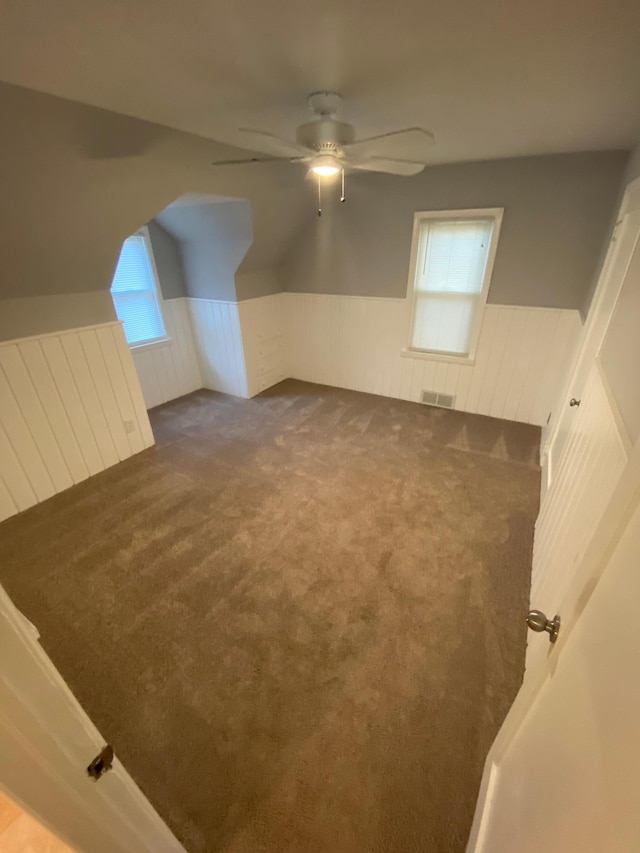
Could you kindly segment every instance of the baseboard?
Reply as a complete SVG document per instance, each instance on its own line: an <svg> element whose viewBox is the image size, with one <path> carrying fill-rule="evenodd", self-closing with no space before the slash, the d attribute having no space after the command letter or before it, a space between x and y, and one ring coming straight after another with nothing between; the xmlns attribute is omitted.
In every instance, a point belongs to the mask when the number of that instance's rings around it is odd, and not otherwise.
<svg viewBox="0 0 640 853"><path fill-rule="evenodd" d="M495 797L499 774L497 763L493 762L488 773L485 771L479 792L475 815L467 847L465 853L492 853L486 847L489 826Z"/></svg>

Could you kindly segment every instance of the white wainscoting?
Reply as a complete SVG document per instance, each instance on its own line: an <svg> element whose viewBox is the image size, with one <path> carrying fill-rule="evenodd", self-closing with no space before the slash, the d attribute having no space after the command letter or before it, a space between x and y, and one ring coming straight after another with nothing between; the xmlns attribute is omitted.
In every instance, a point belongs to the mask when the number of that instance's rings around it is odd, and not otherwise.
<svg viewBox="0 0 640 853"><path fill-rule="evenodd" d="M582 398L574 426L565 446L537 519L534 540L531 601L533 606L553 616L559 610L599 520L611 497L628 459L627 446L621 432L597 362L594 362ZM547 651L542 643L529 643L527 663L528 669L537 664L539 655Z"/></svg>
<svg viewBox="0 0 640 853"><path fill-rule="evenodd" d="M0 520L15 514L151 446L154 440L134 364L120 322L0 343Z"/></svg>
<svg viewBox="0 0 640 853"><path fill-rule="evenodd" d="M197 356L190 314L186 297L163 301L162 307L166 330L171 341L134 348L132 353L147 408L152 408L170 400L177 398L203 387L203 383Z"/></svg>
<svg viewBox="0 0 640 853"><path fill-rule="evenodd" d="M493 305L486 306L474 365L462 365L443 361L402 357L400 353L408 344L410 309L408 300L288 293L286 297L290 358L290 373L294 378L418 402L424 389L455 395L455 409L544 426L559 393L580 335L581 323L578 311Z"/></svg>
<svg viewBox="0 0 640 853"><path fill-rule="evenodd" d="M239 302L239 307L246 371L248 396L253 396L281 381L291 375L288 356L287 314L286 305L287 294L278 293Z"/></svg>
<svg viewBox="0 0 640 853"><path fill-rule="evenodd" d="M238 303L196 298L188 298L188 306L191 318L197 355L204 387L209 389L242 397L248 397L245 361Z"/></svg>

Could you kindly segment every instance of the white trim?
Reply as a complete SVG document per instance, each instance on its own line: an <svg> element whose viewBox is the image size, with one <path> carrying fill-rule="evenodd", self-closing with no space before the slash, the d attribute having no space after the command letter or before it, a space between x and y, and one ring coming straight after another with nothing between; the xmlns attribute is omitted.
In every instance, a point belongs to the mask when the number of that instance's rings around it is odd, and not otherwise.
<svg viewBox="0 0 640 853"><path fill-rule="evenodd" d="M497 764L493 761L488 776L488 780L485 785L481 790L478 800L478 807L481 816L477 830L477 835L472 832L467 849L468 853L484 853L487 837L489 824L495 799L495 795L500 771Z"/></svg>
<svg viewBox="0 0 640 853"><path fill-rule="evenodd" d="M268 300L281 295L288 291L280 290L273 293L265 294L255 297L251 297L247 299L243 299L239 300L237 304L241 305L249 303L255 303L261 300Z"/></svg>
<svg viewBox="0 0 640 853"><path fill-rule="evenodd" d="M627 185L621 206L619 215L619 219L621 219L628 213L640 209L640 177L637 177Z"/></svg>
<svg viewBox="0 0 640 853"><path fill-rule="evenodd" d="M131 237L142 237L150 264L154 287L153 294L160 318L164 334L155 338L138 341L130 343L127 338L127 343L130 349L134 349L159 343L169 342L170 340L166 330L166 322L163 309L164 301L161 288L160 279L157 268L152 243L147 225L144 225L126 239L123 244ZM113 282L112 280L109 290L115 310L117 311L114 295L111 289ZM122 296L126 299L127 293L117 295Z"/></svg>
<svg viewBox="0 0 640 853"><path fill-rule="evenodd" d="M328 297L333 298L347 299L357 301L383 302L389 304L403 304L407 302L407 296L401 297L388 297L369 295L364 295L307 291L282 291L285 295L292 297L307 298L311 297L320 298L324 298Z"/></svg>
<svg viewBox="0 0 640 853"><path fill-rule="evenodd" d="M412 339L413 327L416 302L415 281L422 224L426 221L442 221L460 219L492 219L493 223L484 274L482 288L477 297L469 340L469 349L468 353L458 355L435 350L422 350L408 346L407 349L417 353L424 353L430 357L442 357L446 360L461 364L474 363L485 305L487 301L504 212L503 207L461 210L433 211L416 211L414 215L409 273L407 289L407 297L411 302L408 341Z"/></svg>
<svg viewBox="0 0 640 853"><path fill-rule="evenodd" d="M155 285L155 293L156 299L163 323L165 325L162 307L164 302L164 299L160 282L160 278L155 260L155 256L148 226L144 225L137 233L140 233L143 237L152 268L152 272Z"/></svg>
<svg viewBox="0 0 640 853"><path fill-rule="evenodd" d="M404 358L409 358L443 362L457 364L463 366L473 366L475 363L475 359L468 356L457 356L453 354L448 354L432 351L428 351L405 348L400 351L400 356Z"/></svg>
<svg viewBox="0 0 640 853"><path fill-rule="evenodd" d="M172 338L166 334L165 336L140 342L133 344L129 344L129 348L132 350L136 350L143 349L149 347L155 347L159 345L166 345L172 343Z"/></svg>
<svg viewBox="0 0 640 853"><path fill-rule="evenodd" d="M541 470L540 493L540 510L543 505L550 488L553 476L553 471L552 467L553 463L551 454L547 452L543 452L542 441L541 439L540 452L540 466Z"/></svg>
<svg viewBox="0 0 640 853"><path fill-rule="evenodd" d="M596 368L616 427L616 436L619 440L620 448L627 458L630 456L633 447L633 443L615 397L610 385L599 355L595 359Z"/></svg>
<svg viewBox="0 0 640 853"><path fill-rule="evenodd" d="M545 449L552 449L562 422L564 400L574 395L582 393L580 378L586 378L585 363L589 349L593 354L593 359L597 356L603 343L610 316L613 314L625 276L639 238L637 228L640 211L640 176L627 186L599 275L597 286L586 318L583 323L582 340L569 377L553 410L552 419L545 437ZM627 254L621 255L622 247L626 245L627 237L635 235L634 245L629 245ZM624 270L616 269L621 257L625 266ZM616 280L612 281L613 272L618 273Z"/></svg>
<svg viewBox="0 0 640 853"><path fill-rule="evenodd" d="M196 297L188 296L187 299L191 302L216 303L216 304L236 306L242 304L237 301L229 300L221 300L203 297Z"/></svg>
<svg viewBox="0 0 640 853"><path fill-rule="evenodd" d="M282 290L275 293L237 301L188 296L176 297L169 299L163 299L163 303L184 299L190 301L196 301L232 305L243 305L273 298L277 296L286 295L290 297L336 297L360 301L366 300L375 302L394 303L406 303L410 298L409 294L403 297L393 297L308 291L296 291ZM574 313L578 312L579 308L560 307L551 305L545 306L533 306L517 304L491 302L487 300L486 305L498 308L507 308L511 310L528 311L564 311ZM460 359L456 358L456 363L460 363Z"/></svg>
<svg viewBox="0 0 640 853"><path fill-rule="evenodd" d="M530 312L535 311L559 311L570 312L579 316L579 308L573 308L553 306L540 306L514 305L507 303L496 303L487 301L486 305L499 308L508 308L511 310L518 310ZM581 324L583 324L582 319L581 320Z"/></svg>

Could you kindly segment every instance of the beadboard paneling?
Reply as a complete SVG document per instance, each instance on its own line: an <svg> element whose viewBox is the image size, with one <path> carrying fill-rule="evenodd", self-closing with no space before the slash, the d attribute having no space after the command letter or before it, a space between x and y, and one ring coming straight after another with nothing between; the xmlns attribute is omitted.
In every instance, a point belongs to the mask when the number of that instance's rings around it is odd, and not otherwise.
<svg viewBox="0 0 640 853"><path fill-rule="evenodd" d="M595 362L586 385L576 419L536 522L534 542L531 601L533 606L552 615L558 612L573 578L575 568L581 560L627 462L628 454L598 366ZM542 644L529 643L528 666L533 665L535 655L540 653Z"/></svg>
<svg viewBox="0 0 640 853"><path fill-rule="evenodd" d="M287 321L285 301L287 294L280 293L239 302L239 311L246 369L248 396L253 396L290 376L287 345Z"/></svg>
<svg viewBox="0 0 640 853"><path fill-rule="evenodd" d="M248 397L245 361L238 303L196 298L189 298L188 305L193 327L195 344L203 385L206 388L242 397Z"/></svg>
<svg viewBox="0 0 640 853"><path fill-rule="evenodd" d="M0 343L0 520L27 508L152 445L153 437L133 361L120 324L116 323Z"/></svg>
<svg viewBox="0 0 640 853"><path fill-rule="evenodd" d="M490 305L486 306L474 365L466 365L431 359L403 357L399 354L408 344L410 306L407 300L286 293L291 376L300 379L419 402L423 389L456 395L455 408L500 418L544 425L559 392L559 382L568 368L579 337L581 322L577 311Z"/></svg>
<svg viewBox="0 0 640 853"><path fill-rule="evenodd" d="M134 348L132 354L140 382L147 409L184 395L203 387L203 383L197 356L190 314L186 297L163 301L162 307L166 330L171 341Z"/></svg>

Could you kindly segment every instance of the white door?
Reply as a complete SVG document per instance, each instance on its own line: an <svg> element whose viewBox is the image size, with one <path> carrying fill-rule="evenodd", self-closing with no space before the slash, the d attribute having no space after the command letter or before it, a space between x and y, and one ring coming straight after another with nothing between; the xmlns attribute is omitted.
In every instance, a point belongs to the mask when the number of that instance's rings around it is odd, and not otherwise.
<svg viewBox="0 0 640 853"><path fill-rule="evenodd" d="M605 332L615 307L617 299L640 240L640 211L636 205L640 204L637 194L632 191L628 194L627 205L620 210L620 217L615 227L603 266L599 283L584 331L581 349L549 428L549 435L543 451L543 466L548 477L547 487L552 486L559 472L571 439L578 432L576 423L581 407L588 405L588 399L584 398L585 390L594 361L602 343ZM570 406L571 399L581 401L579 406Z"/></svg>
<svg viewBox="0 0 640 853"><path fill-rule="evenodd" d="M479 816L468 850L478 853L570 853L629 853L640 850L640 622L638 615L640 600L640 506L636 493L635 510L581 615L565 638L561 632L548 674L501 756L496 757L483 812ZM535 640L546 643L546 635L537 635Z"/></svg>
<svg viewBox="0 0 640 853"><path fill-rule="evenodd" d="M633 191L636 184L632 184L625 196L614 240L611 244L591 312L584 330L582 348L563 400L550 450L551 481L541 506L535 529L531 591L531 606L546 611L560 611L592 538L598 519L608 504L627 463L631 444L627 429L619 419L620 408L611 390L610 379L620 373L628 381L633 369L629 363L621 372L609 361L625 362L618 349L609 347L610 358L604 366L599 356L621 297L640 288L640 192ZM527 651L527 674L540 670L547 652L535 643L529 643ZM569 407L571 395L580 400L580 406ZM629 338L629 328L622 332Z"/></svg>
<svg viewBox="0 0 640 853"><path fill-rule="evenodd" d="M563 621L557 644L551 645L546 634L530 634L525 681L489 753L468 848L471 853L527 853L543 849L549 853L629 853L640 850L640 679L637 666L640 659L640 576L638 560L640 541L640 383L637 379L640 315L629 322L628 314L640 312L640 182L636 182L622 204L619 244L610 258L607 285L599 290L594 316L590 318L576 375L582 378L584 399L568 432L562 456L536 525L532 603L552 617L559 612Z"/></svg>
<svg viewBox="0 0 640 853"><path fill-rule="evenodd" d="M38 632L15 607L0 586L0 787L15 801L79 853L185 853L183 849L116 758L112 769L96 782L87 775L87 766L105 745L103 740L38 643Z"/></svg>

